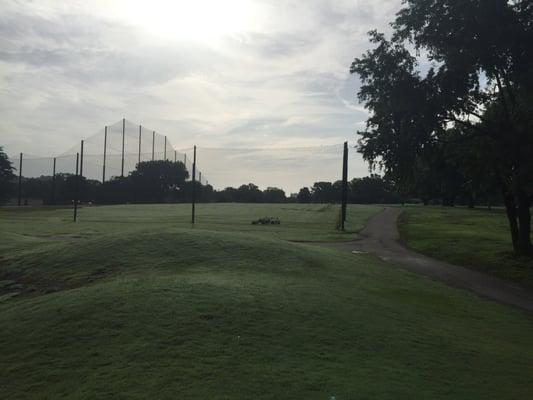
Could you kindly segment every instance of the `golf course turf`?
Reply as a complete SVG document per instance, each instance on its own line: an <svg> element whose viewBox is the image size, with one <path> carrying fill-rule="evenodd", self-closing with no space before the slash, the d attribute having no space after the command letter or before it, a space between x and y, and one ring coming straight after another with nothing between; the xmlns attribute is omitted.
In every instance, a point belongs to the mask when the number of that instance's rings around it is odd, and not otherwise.
<svg viewBox="0 0 533 400"><path fill-rule="evenodd" d="M82 207L78 224L70 223L70 209L0 209L0 355L0 398L145 399L415 399L526 399L533 391L533 318L521 312L442 285L384 263L369 255L344 253L289 241L348 240L381 207L350 206L347 235L335 231L339 208L331 205L273 205L201 204L198 209L198 225L189 227L189 205ZM250 221L266 216L280 217L281 226L253 226Z"/></svg>
<svg viewBox="0 0 533 400"><path fill-rule="evenodd" d="M470 209L459 207L431 207L414 206L405 208L400 218L399 229L403 240L407 246L420 253L458 265L465 266L524 286L533 289L533 260L529 257L519 257L513 253L507 218L503 209L495 209L491 211L484 209Z"/></svg>

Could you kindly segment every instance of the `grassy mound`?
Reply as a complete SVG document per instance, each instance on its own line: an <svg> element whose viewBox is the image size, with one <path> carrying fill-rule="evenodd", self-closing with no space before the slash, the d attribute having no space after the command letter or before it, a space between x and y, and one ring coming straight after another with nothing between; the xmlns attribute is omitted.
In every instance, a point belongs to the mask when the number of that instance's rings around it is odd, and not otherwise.
<svg viewBox="0 0 533 400"><path fill-rule="evenodd" d="M0 368L2 375L0 398L93 398L304 399L347 399L448 398L452 399L523 398L533 391L533 321L519 312L440 285L383 264L370 257L351 255L277 240L224 232L167 228L154 232L107 233L104 237L78 235L67 240L39 239L37 246L22 246L2 260L2 272L10 276L4 280L5 294L20 291L19 295L0 302Z"/></svg>

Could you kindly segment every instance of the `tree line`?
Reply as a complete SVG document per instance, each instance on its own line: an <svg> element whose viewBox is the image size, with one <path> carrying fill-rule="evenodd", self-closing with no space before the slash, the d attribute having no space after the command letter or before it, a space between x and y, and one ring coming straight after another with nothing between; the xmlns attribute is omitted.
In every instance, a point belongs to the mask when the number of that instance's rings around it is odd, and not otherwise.
<svg viewBox="0 0 533 400"><path fill-rule="evenodd" d="M439 195L451 206L460 192L465 193L473 204L481 196L504 204L509 224L513 247L516 253L532 255L530 209L533 198L533 38L533 2L529 0L404 0L402 8L391 25L393 30L391 36L375 31L369 33L372 48L352 62L351 72L360 76L359 99L370 113L365 131L360 132L358 149L375 170L380 170L393 182L403 196L414 195L427 200Z"/></svg>
<svg viewBox="0 0 533 400"><path fill-rule="evenodd" d="M192 180L183 162L159 161L140 162L133 171L126 177L114 177L104 183L81 176L78 180L78 199L83 203L106 204L147 203L171 203L192 201ZM432 187L432 191L416 192L402 192L393 180L374 174L360 178L355 178L348 182L348 202L355 204L386 204L415 203L453 205L496 205L501 204L497 195L489 192L478 192L475 199L471 194L469 185L462 185L453 180L454 174L446 175L444 169L441 175L448 178L439 181L434 179L425 187ZM282 189L275 187L268 187L263 190L253 183L244 184L238 187L228 187L222 190L216 190L210 185L206 185L196 182L196 200L200 202L275 203L293 202L298 203L340 203L343 182L339 180L334 182L320 181L309 187L303 187L296 193L288 194ZM34 178L22 177L22 203L51 205L70 205L76 196L76 175L59 173L55 177L45 176ZM13 173L13 168L0 147L0 205L17 196L17 178Z"/></svg>
<svg viewBox="0 0 533 400"><path fill-rule="evenodd" d="M193 184L183 162L161 161L140 162L129 175L124 177L115 177L103 183L81 176L76 183L76 176L72 174L59 174L34 178L22 178L21 193L23 204L29 201L47 205L68 205L77 197L82 203L109 204L142 203L170 203L191 201ZM245 184L238 187L228 187L222 190L216 190L210 185L203 185L199 182L195 182L196 199L200 202L281 203L289 202L310 203L340 203L342 182L340 180L335 182L316 182L310 187L301 188L298 193L287 195L285 191L276 187L269 187L263 190L253 183ZM354 179L348 183L348 202L353 203L367 204L374 203L399 203L401 198L392 183L377 175ZM17 196L18 183L12 167L5 154L0 147L0 204Z"/></svg>

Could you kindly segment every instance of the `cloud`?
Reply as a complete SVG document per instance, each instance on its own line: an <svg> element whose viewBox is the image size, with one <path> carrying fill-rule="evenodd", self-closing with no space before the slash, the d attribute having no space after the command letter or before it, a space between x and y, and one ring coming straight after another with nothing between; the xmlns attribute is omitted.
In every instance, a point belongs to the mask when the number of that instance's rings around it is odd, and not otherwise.
<svg viewBox="0 0 533 400"><path fill-rule="evenodd" d="M171 142L181 149L193 145L251 147L278 146L301 146L340 143L347 139L352 140L366 118L366 113L356 101L355 95L359 82L348 71L351 61L368 47L366 32L374 28L386 30L401 0L323 0L298 1L250 0L260 15L256 26L209 42L157 36L144 25L121 16L120 2L97 1L60 3L44 0L37 2L5 1L0 6L0 107L2 111L0 122L0 140L10 154L22 152L46 155L58 154L102 127L125 117L168 135Z"/></svg>

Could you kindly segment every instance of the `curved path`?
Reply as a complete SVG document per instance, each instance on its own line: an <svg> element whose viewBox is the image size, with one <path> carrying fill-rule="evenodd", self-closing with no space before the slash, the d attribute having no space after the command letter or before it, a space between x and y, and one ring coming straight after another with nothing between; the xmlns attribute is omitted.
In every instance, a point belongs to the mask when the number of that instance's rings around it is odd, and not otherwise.
<svg viewBox="0 0 533 400"><path fill-rule="evenodd" d="M399 265L405 269L445 283L451 286L471 291L477 295L520 308L533 313L533 293L515 285L473 270L436 260L408 249L399 243L399 235L397 227L397 220L402 211L401 208L391 207L384 210L370 219L365 227L359 234L360 238L353 242L319 243L319 245L335 249L347 251L358 251L371 253L388 262Z"/></svg>

